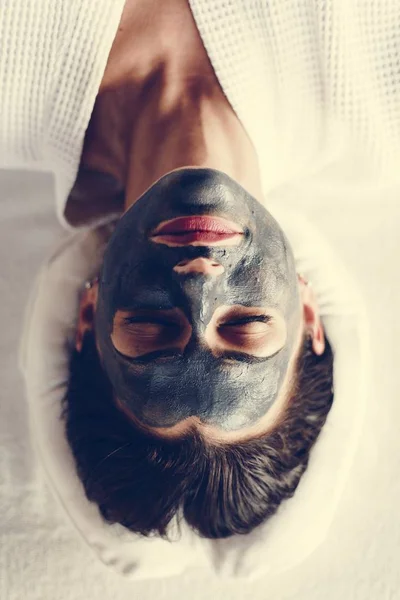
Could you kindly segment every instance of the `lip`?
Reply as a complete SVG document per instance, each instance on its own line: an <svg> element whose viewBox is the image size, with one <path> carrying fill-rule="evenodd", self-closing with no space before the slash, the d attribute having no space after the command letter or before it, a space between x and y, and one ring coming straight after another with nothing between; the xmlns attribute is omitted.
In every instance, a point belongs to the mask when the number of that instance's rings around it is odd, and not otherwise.
<svg viewBox="0 0 400 600"><path fill-rule="evenodd" d="M196 245L237 245L242 238L243 230L239 225L225 218L205 215L199 216L191 216L181 217L162 222L153 231L150 238L153 242L165 244L171 246Z"/></svg>
<svg viewBox="0 0 400 600"><path fill-rule="evenodd" d="M168 243L172 245L179 245L192 244L197 242L205 244L216 244L226 242L228 240L236 240L242 235L237 233L231 233L219 234L214 232L200 231L193 231L184 233L160 235L154 236L152 239L157 242L162 243Z"/></svg>
<svg viewBox="0 0 400 600"><path fill-rule="evenodd" d="M239 225L229 220L222 217L217 217L204 215L198 216L186 216L173 219L160 223L151 233L152 236L164 235L182 236L181 235L197 233L202 234L213 234L217 236L224 236L242 234L243 230Z"/></svg>

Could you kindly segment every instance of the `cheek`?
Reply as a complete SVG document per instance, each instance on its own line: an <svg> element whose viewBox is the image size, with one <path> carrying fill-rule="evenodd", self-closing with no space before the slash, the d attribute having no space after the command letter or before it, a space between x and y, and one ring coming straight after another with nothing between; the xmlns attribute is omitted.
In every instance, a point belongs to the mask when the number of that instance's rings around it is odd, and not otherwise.
<svg viewBox="0 0 400 600"><path fill-rule="evenodd" d="M256 262L243 261L229 276L227 280L227 287L231 296L240 304L246 302L251 304L268 305L280 307L284 290L283 285L279 283L279 279L275 270L270 264L265 264L265 261L260 260Z"/></svg>
<svg viewBox="0 0 400 600"><path fill-rule="evenodd" d="M302 320L303 314L303 306L297 282L288 289L286 296L285 307L286 319L291 330L297 330Z"/></svg>

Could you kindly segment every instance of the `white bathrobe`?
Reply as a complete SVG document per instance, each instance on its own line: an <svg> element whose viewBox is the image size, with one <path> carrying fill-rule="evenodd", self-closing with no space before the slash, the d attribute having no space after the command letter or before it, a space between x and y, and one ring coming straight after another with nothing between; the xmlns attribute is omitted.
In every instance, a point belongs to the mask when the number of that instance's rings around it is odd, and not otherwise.
<svg viewBox="0 0 400 600"><path fill-rule="evenodd" d="M336 185L359 172L359 179L367 188L400 180L400 38L400 5L398 0L371 1L367 0L268 0L189 0L191 10L208 55L223 90L254 144L259 157L264 193L267 198L311 174L333 169L332 182ZM124 5L122 0L2 0L0 9L0 166L40 168L54 172L58 215L61 222L68 227L63 216L68 195L76 178L84 137Z"/></svg>
<svg viewBox="0 0 400 600"><path fill-rule="evenodd" d="M282 505L277 515L249 536L220 541L200 540L187 530L182 541L172 545L160 540L143 540L117 527L102 523L96 507L86 501L58 419L60 401L65 390L67 355L64 341L72 336L80 287L100 258L104 231L78 233L68 240L43 269L31 298L21 350L21 364L26 381L34 443L50 483L67 514L101 561L124 575L135 578L159 577L181 572L188 566L205 564L218 573L245 577L281 572L300 563L324 540L345 483L361 430L369 388L368 330L362 299L343 268L308 222L279 203L280 195L314 174L340 189L357 182L357 192L380 188L400 180L400 92L399 55L400 5L394 0L378 4L348 0L307 1L189 0L193 16L221 86L257 149L266 203L281 224L293 246L298 268L313 281L328 335L335 350L335 402L294 497ZM38 168L54 172L57 218L68 229L64 215L66 200L76 177L85 133L124 4L121 0L34 0L2 0L0 26L0 166ZM60 293L60 302L52 302Z"/></svg>

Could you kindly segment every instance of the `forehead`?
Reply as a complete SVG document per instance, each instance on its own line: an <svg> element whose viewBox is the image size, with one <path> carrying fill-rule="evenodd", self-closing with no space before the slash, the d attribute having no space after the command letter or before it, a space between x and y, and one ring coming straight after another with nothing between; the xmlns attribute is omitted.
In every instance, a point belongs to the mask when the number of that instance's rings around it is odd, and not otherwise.
<svg viewBox="0 0 400 600"><path fill-rule="evenodd" d="M140 420L153 427L171 426L182 420L194 415L198 416L206 423L210 423L226 428L231 421L244 427L254 422L266 412L276 399L279 389L286 374L289 360L286 352L281 352L261 363L254 364L238 363L228 364L222 360L212 356L203 357L199 356L172 361L167 364L151 364L143 366L133 365L118 356L120 379L114 389L122 403Z"/></svg>
<svg viewBox="0 0 400 600"><path fill-rule="evenodd" d="M288 346L264 363L250 365L246 364L237 364L223 365L222 361L196 356L190 361L177 361L167 364L153 364L146 367L135 365L117 353L111 343L111 339L103 338L100 344L102 365L109 377L115 395L124 407L126 412L150 427L170 427L191 416L196 415L204 421L226 430L240 429L254 424L266 414L272 406L280 406L288 395L295 377L295 368L304 333L304 326L302 322L297 332L298 341L293 348Z"/></svg>

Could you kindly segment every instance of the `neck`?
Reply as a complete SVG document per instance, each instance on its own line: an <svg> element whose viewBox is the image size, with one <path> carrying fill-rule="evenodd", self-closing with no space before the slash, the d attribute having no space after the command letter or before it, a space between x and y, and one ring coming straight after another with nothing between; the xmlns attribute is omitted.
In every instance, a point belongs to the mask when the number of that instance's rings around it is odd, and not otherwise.
<svg viewBox="0 0 400 600"><path fill-rule="evenodd" d="M225 172L261 202L263 198L257 154L247 134L220 87L196 27L186 0L176 0L171 4L166 2L164 11L154 11L152 2L144 4L128 0L118 33L112 49L88 129L82 159L87 167L113 176L125 193L125 211L129 208L139 197L161 177L174 170L186 167L207 167Z"/></svg>
<svg viewBox="0 0 400 600"><path fill-rule="evenodd" d="M206 81L190 80L177 85L167 82L158 84L143 97L143 104L129 136L129 151L126 162L126 197L125 210L129 208L144 192L160 178L171 171L186 167L206 167L223 171L235 180L260 201L262 194L257 155L239 120L224 97L219 87Z"/></svg>

